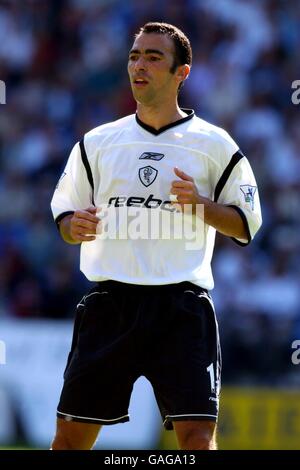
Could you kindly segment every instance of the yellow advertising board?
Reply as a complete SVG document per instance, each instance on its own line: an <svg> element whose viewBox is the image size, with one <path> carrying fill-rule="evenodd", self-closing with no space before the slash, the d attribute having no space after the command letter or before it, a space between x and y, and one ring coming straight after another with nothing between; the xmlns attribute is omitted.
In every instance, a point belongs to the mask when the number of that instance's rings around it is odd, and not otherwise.
<svg viewBox="0 0 300 470"><path fill-rule="evenodd" d="M219 422L218 443L220 449L300 449L300 391L278 390L269 389L224 387L222 391Z"/></svg>
<svg viewBox="0 0 300 470"><path fill-rule="evenodd" d="M229 387L223 386L221 395L217 442L219 450L244 450L248 449L279 450L285 450L300 449L300 391L293 391L276 389ZM161 449L178 449L174 432L164 431L161 440Z"/></svg>

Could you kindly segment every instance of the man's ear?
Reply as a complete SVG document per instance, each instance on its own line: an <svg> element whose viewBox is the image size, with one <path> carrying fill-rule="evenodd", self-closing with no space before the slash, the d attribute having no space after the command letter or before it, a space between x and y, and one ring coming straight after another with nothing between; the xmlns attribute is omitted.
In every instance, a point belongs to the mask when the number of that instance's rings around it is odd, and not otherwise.
<svg viewBox="0 0 300 470"><path fill-rule="evenodd" d="M177 75L180 80L180 82L183 82L189 76L190 70L191 67L189 65L185 64L185 65L178 66L176 72Z"/></svg>

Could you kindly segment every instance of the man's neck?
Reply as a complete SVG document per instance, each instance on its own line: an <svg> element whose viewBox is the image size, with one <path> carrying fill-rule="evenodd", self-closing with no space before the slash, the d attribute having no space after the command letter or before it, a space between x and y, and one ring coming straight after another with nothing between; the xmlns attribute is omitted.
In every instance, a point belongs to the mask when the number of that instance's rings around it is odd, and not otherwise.
<svg viewBox="0 0 300 470"><path fill-rule="evenodd" d="M146 106L142 104L138 103L137 106L137 114L139 119L145 124L152 127L157 130L161 128L177 121L187 116L185 112L180 109L177 103L172 107L168 107L167 109L155 106Z"/></svg>

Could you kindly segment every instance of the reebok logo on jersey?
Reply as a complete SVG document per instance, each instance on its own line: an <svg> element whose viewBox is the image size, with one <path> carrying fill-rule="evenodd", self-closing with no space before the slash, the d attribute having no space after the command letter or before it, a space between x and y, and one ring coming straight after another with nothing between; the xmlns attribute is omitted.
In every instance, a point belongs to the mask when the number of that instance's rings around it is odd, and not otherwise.
<svg viewBox="0 0 300 470"><path fill-rule="evenodd" d="M166 210L170 212L176 212L178 211L176 207L172 205L170 201L164 201L158 198L154 198L154 194L150 194L147 199L143 197L133 196L127 197L125 196L111 197L108 202L108 207L112 205L116 207L125 207L123 206L132 207L130 206L137 207L143 207L149 209L155 209L160 207L161 209Z"/></svg>
<svg viewBox="0 0 300 470"><path fill-rule="evenodd" d="M147 159L151 160L160 161L164 156L165 155L161 153L151 152L145 152L138 158L141 159Z"/></svg>
<svg viewBox="0 0 300 470"><path fill-rule="evenodd" d="M244 196L245 202L251 204L251 209L254 210L254 196L257 188L256 186L246 185L241 185L240 188Z"/></svg>
<svg viewBox="0 0 300 470"><path fill-rule="evenodd" d="M143 185L147 187L151 185L155 180L159 171L150 166L146 166L139 169L139 178Z"/></svg>

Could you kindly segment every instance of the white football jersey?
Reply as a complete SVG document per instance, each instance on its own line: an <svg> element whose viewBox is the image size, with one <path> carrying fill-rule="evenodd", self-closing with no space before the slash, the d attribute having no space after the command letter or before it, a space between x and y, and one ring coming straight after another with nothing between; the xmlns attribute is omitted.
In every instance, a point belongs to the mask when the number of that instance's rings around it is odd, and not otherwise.
<svg viewBox="0 0 300 470"><path fill-rule="evenodd" d="M201 217L181 212L170 201L171 182L179 179L174 172L175 166L194 178L199 194L219 203L234 207L243 219L248 235L248 240L234 240L241 245L248 245L261 225L261 211L256 182L248 161L227 132L195 116L193 111L185 110L187 116L157 131L141 122L136 115L131 115L110 123L99 126L87 133L82 141L74 146L64 171L55 190L51 204L54 218L57 223L67 214L79 209L85 209L92 205L103 208L99 215L103 222L110 221L104 230L96 236L96 241L82 242L80 268L90 281L116 280L127 283L155 285L189 281L207 289L213 289L211 265L216 229L203 223ZM199 236L193 243L192 235ZM148 216L149 226L145 225Z"/></svg>

